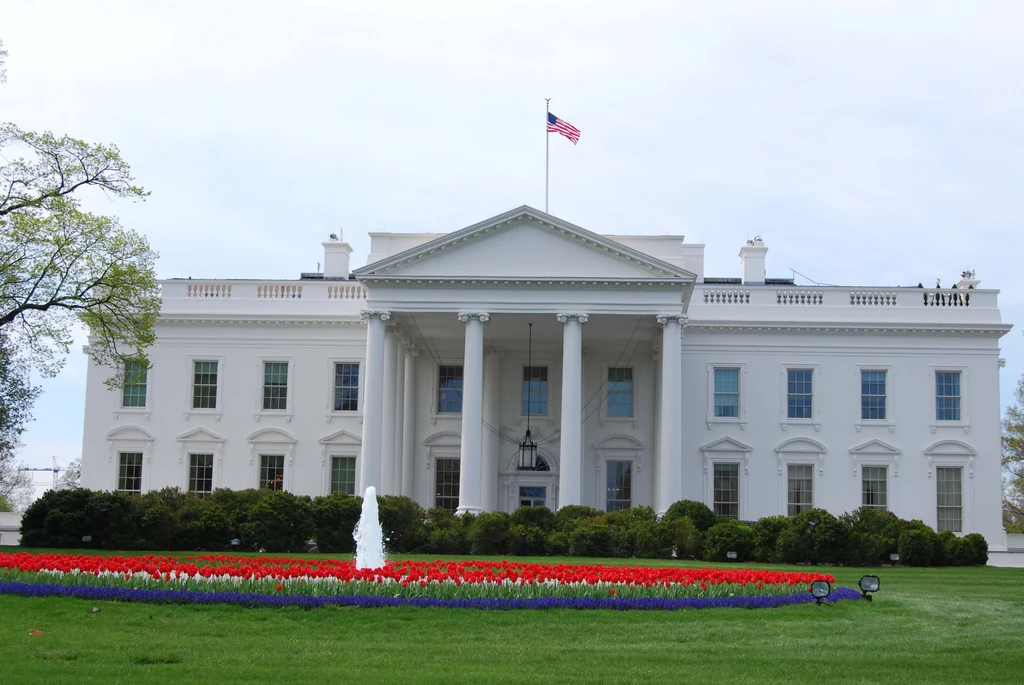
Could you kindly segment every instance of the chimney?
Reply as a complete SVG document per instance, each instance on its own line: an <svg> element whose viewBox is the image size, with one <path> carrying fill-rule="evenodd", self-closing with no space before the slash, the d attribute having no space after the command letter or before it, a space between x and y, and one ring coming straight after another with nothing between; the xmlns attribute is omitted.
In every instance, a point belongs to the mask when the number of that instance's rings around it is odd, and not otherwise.
<svg viewBox="0 0 1024 685"><path fill-rule="evenodd" d="M324 278L330 278L347 279L350 273L350 256L352 249L351 245L339 238L341 231L337 234L331 233L329 241L322 243L324 250Z"/></svg>
<svg viewBox="0 0 1024 685"><path fill-rule="evenodd" d="M744 285L764 285L766 276L765 257L768 248L764 245L760 236L756 236L753 240L748 240L746 245L742 247L739 253L742 267L742 281Z"/></svg>
<svg viewBox="0 0 1024 685"><path fill-rule="evenodd" d="M961 279L956 286L959 289L976 289L981 282L977 279L976 279L974 270L963 271L961 275Z"/></svg>

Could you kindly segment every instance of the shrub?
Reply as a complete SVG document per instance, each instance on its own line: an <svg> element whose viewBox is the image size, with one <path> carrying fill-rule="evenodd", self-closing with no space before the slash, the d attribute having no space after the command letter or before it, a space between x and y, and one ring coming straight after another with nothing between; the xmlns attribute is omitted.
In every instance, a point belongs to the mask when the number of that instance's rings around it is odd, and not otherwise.
<svg viewBox="0 0 1024 685"><path fill-rule="evenodd" d="M846 559L847 563L858 566L867 566L878 565L883 558L888 559L886 552L887 546L880 535L861 532L851 532L848 539Z"/></svg>
<svg viewBox="0 0 1024 685"><path fill-rule="evenodd" d="M970 533L963 537L962 540L967 550L966 558L969 565L986 565L988 560L988 545L986 540L980 533Z"/></svg>
<svg viewBox="0 0 1024 685"><path fill-rule="evenodd" d="M839 518L849 529L850 541L848 547L848 563L859 565L875 565L889 562L890 555L898 551L897 543L901 532L901 522L892 512L866 507L862 507Z"/></svg>
<svg viewBox="0 0 1024 685"><path fill-rule="evenodd" d="M611 557L614 553L614 535L613 530L604 519L600 518L588 518L579 523L569 534L569 554L573 556L598 557Z"/></svg>
<svg viewBox="0 0 1024 685"><path fill-rule="evenodd" d="M209 502L202 514L199 524L202 534L202 543L201 548L207 550L223 550L229 547L233 534L233 530L230 519L221 505L215 502Z"/></svg>
<svg viewBox="0 0 1024 685"><path fill-rule="evenodd" d="M899 539L898 546L901 563L911 566L927 566L931 564L935 553L935 543L937 538L934 532L929 529L917 528L910 528L902 533Z"/></svg>
<svg viewBox="0 0 1024 685"><path fill-rule="evenodd" d="M763 517L752 525L755 535L755 547L753 555L758 562L769 563L779 563L779 558L777 552L778 535L792 527L792 518L785 516L774 516L772 517Z"/></svg>
<svg viewBox="0 0 1024 685"><path fill-rule="evenodd" d="M849 529L846 524L824 509L809 509L793 517L793 529L800 534L805 536L809 550L814 552L814 556L817 563L831 564L840 564L845 563L849 536ZM813 520L816 524L812 535L810 524Z"/></svg>
<svg viewBox="0 0 1024 685"><path fill-rule="evenodd" d="M603 512L588 506L582 505L568 505L555 512L555 530L569 534L577 526L584 521L598 517L603 515Z"/></svg>
<svg viewBox="0 0 1024 685"><path fill-rule="evenodd" d="M525 526L513 523L510 528L509 533L509 548L512 554L520 556L527 555L538 555L543 553L545 549L545 535L543 530L536 526Z"/></svg>
<svg viewBox="0 0 1024 685"><path fill-rule="evenodd" d="M568 554L569 546L568 536L564 533L560 532L552 532L546 537L545 542L544 549L546 553L551 556L563 556Z"/></svg>
<svg viewBox="0 0 1024 685"><path fill-rule="evenodd" d="M605 518L613 531L613 555L619 557L666 558L670 556L673 545L668 526L660 524L652 507L640 506L608 513Z"/></svg>
<svg viewBox="0 0 1024 685"><path fill-rule="evenodd" d="M351 553L355 551L354 529L361 515L363 501L361 497L350 496L340 491L330 495L314 498L311 506L314 528L314 536L318 551L332 553Z"/></svg>
<svg viewBox="0 0 1024 685"><path fill-rule="evenodd" d="M700 559L703 552L703 536L689 517L683 517L668 522L662 521L662 524L666 527L677 558L684 559Z"/></svg>
<svg viewBox="0 0 1024 685"><path fill-rule="evenodd" d="M792 526L782 531L777 538L775 556L780 562L789 564L808 563L810 556L809 536L802 535Z"/></svg>
<svg viewBox="0 0 1024 685"><path fill-rule="evenodd" d="M736 520L728 519L714 525L705 533L704 554L705 560L722 561L728 561L727 552L734 551L737 555L736 561L746 561L752 558L756 542L756 536L753 528Z"/></svg>
<svg viewBox="0 0 1024 685"><path fill-rule="evenodd" d="M468 515L457 517L454 512L441 508L434 508L427 511L424 522L424 536L423 551L432 554L466 554L470 553L469 530L475 518Z"/></svg>
<svg viewBox="0 0 1024 685"><path fill-rule="evenodd" d="M718 522L717 517L712 510L703 503L691 500L682 500L674 503L670 506L663 517L664 521L672 521L688 517L702 534Z"/></svg>
<svg viewBox="0 0 1024 685"><path fill-rule="evenodd" d="M314 532L314 526L310 498L304 496L300 497L284 491L273 491L252 508L248 522L243 525L242 543L246 548L263 550L269 552L288 552L301 551Z"/></svg>
<svg viewBox="0 0 1024 685"><path fill-rule="evenodd" d="M379 515L385 541L385 548L388 553L411 553L422 546L424 538L424 520L425 512L419 504L409 497L403 496L386 495L378 497L378 503Z"/></svg>
<svg viewBox="0 0 1024 685"><path fill-rule="evenodd" d="M556 523L556 514L546 507L535 507L521 506L512 513L511 521L513 525L518 525L526 527L536 527L547 533L555 529Z"/></svg>
<svg viewBox="0 0 1024 685"><path fill-rule="evenodd" d="M511 516L505 512L485 512L476 516L475 520L470 528L469 535L471 554L494 555L505 554L509 552L509 531L511 524Z"/></svg>

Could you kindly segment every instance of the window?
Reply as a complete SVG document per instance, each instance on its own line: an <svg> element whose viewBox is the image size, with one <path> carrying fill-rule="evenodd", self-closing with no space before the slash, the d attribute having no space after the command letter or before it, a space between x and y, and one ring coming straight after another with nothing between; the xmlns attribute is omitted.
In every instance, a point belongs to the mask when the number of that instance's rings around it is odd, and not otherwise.
<svg viewBox="0 0 1024 685"><path fill-rule="evenodd" d="M287 410L288 377L288 362L264 362L263 397L262 409L267 410Z"/></svg>
<svg viewBox="0 0 1024 685"><path fill-rule="evenodd" d="M265 455L260 455L259 488L277 491L283 490L284 467L284 455Z"/></svg>
<svg viewBox="0 0 1024 685"><path fill-rule="evenodd" d="M739 368L714 368L714 416L720 418L739 418Z"/></svg>
<svg viewBox="0 0 1024 685"><path fill-rule="evenodd" d="M449 458L439 458L435 460L436 466L435 487L435 506L452 511L457 511L459 500L460 460Z"/></svg>
<svg viewBox="0 0 1024 685"><path fill-rule="evenodd" d="M936 371L936 421L961 421L961 373L957 371Z"/></svg>
<svg viewBox="0 0 1024 685"><path fill-rule="evenodd" d="M331 480L330 493L341 492L350 495L355 495L355 475L356 461L355 457L334 456L331 460Z"/></svg>
<svg viewBox="0 0 1024 685"><path fill-rule="evenodd" d="M119 455L119 469L117 490L127 492L141 493L142 489L141 487L143 454L139 452L121 452Z"/></svg>
<svg viewBox="0 0 1024 685"><path fill-rule="evenodd" d="M192 409L217 409L218 372L218 361L193 361L193 376Z"/></svg>
<svg viewBox="0 0 1024 685"><path fill-rule="evenodd" d="M789 464L788 469L788 516L794 516L813 507L813 466L805 464Z"/></svg>
<svg viewBox="0 0 1024 685"><path fill-rule="evenodd" d="M359 372L359 363L334 363L333 399L333 411L358 411Z"/></svg>
<svg viewBox="0 0 1024 685"><path fill-rule="evenodd" d="M438 413L462 413L463 365L441 365L439 369L438 392Z"/></svg>
<svg viewBox="0 0 1024 685"><path fill-rule="evenodd" d="M862 506L887 511L887 466L863 466L862 471Z"/></svg>
<svg viewBox="0 0 1024 685"><path fill-rule="evenodd" d="M523 367L523 380L521 396L521 414L534 416L538 415L545 416L548 412L548 367Z"/></svg>
<svg viewBox="0 0 1024 685"><path fill-rule="evenodd" d="M937 532L945 531L962 532L962 467L936 467L937 487Z"/></svg>
<svg viewBox="0 0 1024 685"><path fill-rule="evenodd" d="M189 454L189 474L188 491L205 495L212 492L213 468L213 454Z"/></svg>
<svg viewBox="0 0 1024 685"><path fill-rule="evenodd" d="M886 371L861 370L861 420L886 420Z"/></svg>
<svg viewBox="0 0 1024 685"><path fill-rule="evenodd" d="M713 497L713 507L714 513L719 516L739 519L739 464L726 464L714 464Z"/></svg>
<svg viewBox="0 0 1024 685"><path fill-rule="evenodd" d="M633 370L630 366L623 368L608 368L608 379L607 416L613 418L630 418L634 417L633 400L634 393L633 380Z"/></svg>
<svg viewBox="0 0 1024 685"><path fill-rule="evenodd" d="M813 419L812 408L812 387L813 369L789 369L787 373L787 418L792 419Z"/></svg>
<svg viewBox="0 0 1024 685"><path fill-rule="evenodd" d="M145 408L147 403L147 392L148 368L140 362L130 361L125 363L124 384L122 391L122 407L129 408Z"/></svg>
<svg viewBox="0 0 1024 685"><path fill-rule="evenodd" d="M606 461L606 511L610 512L631 507L631 461Z"/></svg>
<svg viewBox="0 0 1024 685"><path fill-rule="evenodd" d="M519 491L519 505L529 507L538 507L546 505L546 487L540 486L520 486Z"/></svg>

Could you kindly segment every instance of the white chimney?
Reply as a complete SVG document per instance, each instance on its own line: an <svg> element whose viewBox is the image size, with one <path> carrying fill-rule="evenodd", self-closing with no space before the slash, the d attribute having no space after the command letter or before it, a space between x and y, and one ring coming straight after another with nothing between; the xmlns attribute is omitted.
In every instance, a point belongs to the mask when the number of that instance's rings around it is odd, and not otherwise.
<svg viewBox="0 0 1024 685"><path fill-rule="evenodd" d="M764 244L759 235L752 240L748 240L746 245L742 247L739 253L742 267L742 282L746 285L764 285L766 276L766 253L768 249Z"/></svg>
<svg viewBox="0 0 1024 685"><path fill-rule="evenodd" d="M338 234L331 234L331 240L322 243L324 250L324 266L323 270L325 278L348 278L350 271L350 255L353 250L351 246L340 238L341 234L340 229Z"/></svg>
<svg viewBox="0 0 1024 685"><path fill-rule="evenodd" d="M968 271L964 271L961 275L961 279L956 286L959 289L977 289L980 282L975 276L975 271L970 270Z"/></svg>

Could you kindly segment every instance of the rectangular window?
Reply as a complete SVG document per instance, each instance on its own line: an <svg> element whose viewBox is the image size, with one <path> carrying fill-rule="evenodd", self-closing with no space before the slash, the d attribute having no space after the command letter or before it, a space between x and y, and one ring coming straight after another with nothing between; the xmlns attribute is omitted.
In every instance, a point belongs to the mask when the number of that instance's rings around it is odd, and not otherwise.
<svg viewBox="0 0 1024 685"><path fill-rule="evenodd" d="M936 373L936 420L943 421L961 421L961 373L957 371L941 371Z"/></svg>
<svg viewBox="0 0 1024 685"><path fill-rule="evenodd" d="M259 488L277 491L283 490L284 465L284 455L260 455L260 459Z"/></svg>
<svg viewBox="0 0 1024 685"><path fill-rule="evenodd" d="M141 483L143 456L143 453L133 453L121 452L119 456L118 490L126 492L141 493Z"/></svg>
<svg viewBox="0 0 1024 685"><path fill-rule="evenodd" d="M788 516L794 516L813 507L813 465L791 464L788 467Z"/></svg>
<svg viewBox="0 0 1024 685"><path fill-rule="evenodd" d="M438 392L438 413L462 413L463 365L441 365L439 369Z"/></svg>
<svg viewBox="0 0 1024 685"><path fill-rule="evenodd" d="M862 470L862 506L882 510L887 510L887 466L864 466Z"/></svg>
<svg viewBox="0 0 1024 685"><path fill-rule="evenodd" d="M812 419L812 386L813 370L807 369L789 369L787 375L787 418L792 419Z"/></svg>
<svg viewBox="0 0 1024 685"><path fill-rule="evenodd" d="M725 369L715 368L714 373L714 417L739 418L739 369Z"/></svg>
<svg viewBox="0 0 1024 685"><path fill-rule="evenodd" d="M713 489L713 509L715 514L722 517L739 518L739 471L738 464L714 464Z"/></svg>
<svg viewBox="0 0 1024 685"><path fill-rule="evenodd" d="M188 491L204 495L212 492L213 460L213 454L189 454L189 476Z"/></svg>
<svg viewBox="0 0 1024 685"><path fill-rule="evenodd" d="M263 397L263 410L287 410L288 367L288 362L264 362Z"/></svg>
<svg viewBox="0 0 1024 685"><path fill-rule="evenodd" d="M436 466L435 487L435 507L456 511L459 503L460 459L439 458L434 461Z"/></svg>
<svg viewBox="0 0 1024 685"><path fill-rule="evenodd" d="M218 365L218 361L193 361L193 380L192 405L193 409L217 409Z"/></svg>
<svg viewBox="0 0 1024 685"><path fill-rule="evenodd" d="M631 508L631 461L607 461L606 466L607 475L606 504L606 511L610 512Z"/></svg>
<svg viewBox="0 0 1024 685"><path fill-rule="evenodd" d="M523 380L521 396L521 415L544 416L548 414L548 367L523 367Z"/></svg>
<svg viewBox="0 0 1024 685"><path fill-rule="evenodd" d="M632 418L634 414L633 401L634 394L633 381L633 368L629 367L622 368L608 368L608 377L607 415L611 417Z"/></svg>
<svg viewBox="0 0 1024 685"><path fill-rule="evenodd" d="M355 495L355 475L356 461L355 457L348 457L334 456L331 461L331 493L340 492L350 495Z"/></svg>
<svg viewBox="0 0 1024 685"><path fill-rule="evenodd" d="M334 363L334 394L333 405L334 411L358 411L359 373L359 363Z"/></svg>
<svg viewBox="0 0 1024 685"><path fill-rule="evenodd" d="M535 507L546 506L546 487L542 486L520 486L519 491L519 506Z"/></svg>
<svg viewBox="0 0 1024 685"><path fill-rule="evenodd" d="M945 531L962 532L962 467L937 467L936 471L937 487L937 532Z"/></svg>
<svg viewBox="0 0 1024 685"><path fill-rule="evenodd" d="M124 385L122 391L122 407L146 407L148 369L140 362L130 361L125 363L125 370Z"/></svg>
<svg viewBox="0 0 1024 685"><path fill-rule="evenodd" d="M886 420L886 371L869 371L863 370L861 374L861 412L862 420Z"/></svg>

